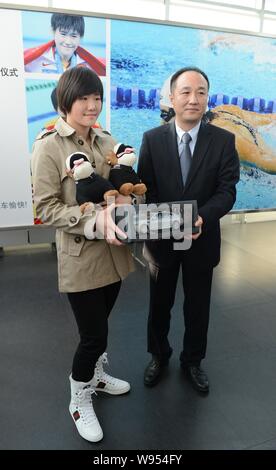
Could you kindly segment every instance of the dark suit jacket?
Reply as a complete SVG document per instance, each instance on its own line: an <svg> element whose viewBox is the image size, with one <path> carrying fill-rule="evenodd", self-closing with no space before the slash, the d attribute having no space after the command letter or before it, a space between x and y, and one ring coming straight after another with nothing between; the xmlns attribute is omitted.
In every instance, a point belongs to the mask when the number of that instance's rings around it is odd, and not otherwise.
<svg viewBox="0 0 276 470"><path fill-rule="evenodd" d="M225 130L209 124L201 123L189 173L185 186L183 187L175 124L172 122L150 130L144 133L138 165L138 175L147 186L146 203L153 203L196 199L198 203L199 214L203 220L202 234L197 240L193 241L191 249L184 251L174 251L172 241L146 241L144 255L147 260L157 265L170 266L175 259L184 259L192 268L201 269L208 269L217 265L220 259L220 230L219 219L231 210L236 198L236 185L239 179L239 159L235 147L235 138L233 134Z"/></svg>

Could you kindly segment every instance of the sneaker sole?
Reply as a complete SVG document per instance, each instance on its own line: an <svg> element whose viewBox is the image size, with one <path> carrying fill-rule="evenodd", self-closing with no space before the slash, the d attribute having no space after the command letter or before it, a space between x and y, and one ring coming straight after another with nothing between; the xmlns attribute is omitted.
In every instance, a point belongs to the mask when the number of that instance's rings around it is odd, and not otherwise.
<svg viewBox="0 0 276 470"><path fill-rule="evenodd" d="M129 386L128 388L122 389L118 391L111 391L107 389L103 388L95 388L95 391L99 392L103 392L112 395L122 395L128 393L130 391L131 387Z"/></svg>

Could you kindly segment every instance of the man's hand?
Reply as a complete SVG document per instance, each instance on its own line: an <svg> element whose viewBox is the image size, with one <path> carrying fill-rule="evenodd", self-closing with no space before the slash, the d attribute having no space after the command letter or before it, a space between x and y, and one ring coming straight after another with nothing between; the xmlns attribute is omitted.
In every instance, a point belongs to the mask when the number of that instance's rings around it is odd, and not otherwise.
<svg viewBox="0 0 276 470"><path fill-rule="evenodd" d="M203 219L199 216L198 217L198 218L195 224L196 227L199 227L199 232L193 235L192 234L192 239L195 240L197 240L201 234L202 232Z"/></svg>

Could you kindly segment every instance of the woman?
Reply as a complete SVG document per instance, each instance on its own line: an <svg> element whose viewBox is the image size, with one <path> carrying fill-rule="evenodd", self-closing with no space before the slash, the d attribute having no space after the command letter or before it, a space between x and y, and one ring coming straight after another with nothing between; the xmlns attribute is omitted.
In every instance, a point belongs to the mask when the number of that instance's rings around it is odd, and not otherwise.
<svg viewBox="0 0 276 470"><path fill-rule="evenodd" d="M105 60L101 58L97 58L87 50L80 46L81 39L84 35L85 25L83 16L80 16L55 13L51 16L51 26L53 34L53 40L39 46L33 47L24 51L24 63L26 72L39 73L61 73L67 69L76 66L84 66L90 68L101 76L106 76L106 71Z"/></svg>
<svg viewBox="0 0 276 470"><path fill-rule="evenodd" d="M66 158L73 153L80 151L85 153L95 168L97 173L106 178L109 174L109 167L104 158L113 149L115 142L109 134L99 129L92 128L101 112L103 99L103 86L98 76L88 68L75 67L64 72L58 83L57 91L58 105L63 117L59 118L54 128L41 134L34 144L32 163L34 198L37 214L45 224L57 227L56 240L58 261L59 291L67 293L79 329L80 341L73 360L72 371L70 376L71 392L70 413L81 436L94 443L102 439L103 433L93 408L91 396L95 391L103 391L116 396L128 392L130 388L129 383L112 377L104 372L103 365L106 361L106 352L108 329L108 318L120 289L121 281L134 268L130 251L115 237L114 232L124 235L114 223L110 214L114 205L101 210L92 204L86 206L85 211L77 205L75 182L66 171ZM95 235L94 224L100 236L98 240L93 240ZM120 197L120 203L129 202L128 198Z"/></svg>

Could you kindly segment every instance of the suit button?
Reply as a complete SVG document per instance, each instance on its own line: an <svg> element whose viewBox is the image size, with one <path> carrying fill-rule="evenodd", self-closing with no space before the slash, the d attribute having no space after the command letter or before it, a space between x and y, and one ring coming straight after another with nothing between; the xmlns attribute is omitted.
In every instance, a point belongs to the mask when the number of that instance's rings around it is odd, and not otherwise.
<svg viewBox="0 0 276 470"><path fill-rule="evenodd" d="M79 139L78 142L81 146L82 145L84 144L83 140Z"/></svg>
<svg viewBox="0 0 276 470"><path fill-rule="evenodd" d="M74 240L77 244L81 243L81 237L80 236L76 236L74 239Z"/></svg>
<svg viewBox="0 0 276 470"><path fill-rule="evenodd" d="M72 223L76 223L77 222L77 218L74 216L73 215L70 219L71 224Z"/></svg>

